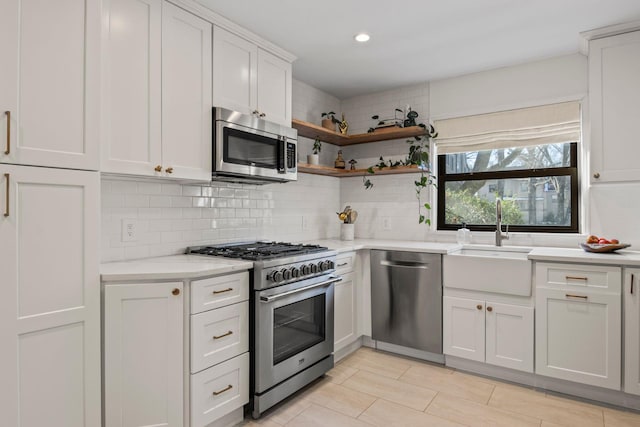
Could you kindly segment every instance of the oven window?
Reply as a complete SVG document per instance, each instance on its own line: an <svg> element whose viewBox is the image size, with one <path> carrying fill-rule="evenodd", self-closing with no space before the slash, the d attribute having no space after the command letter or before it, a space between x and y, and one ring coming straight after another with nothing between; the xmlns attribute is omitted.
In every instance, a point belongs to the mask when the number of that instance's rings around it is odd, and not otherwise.
<svg viewBox="0 0 640 427"><path fill-rule="evenodd" d="M274 309L274 321L273 346L274 350L273 359L275 365L302 351L315 345L325 340L325 293L317 296Z"/></svg>
<svg viewBox="0 0 640 427"><path fill-rule="evenodd" d="M224 151L223 156L225 162L245 165L249 165L273 169L277 169L278 159L278 140L276 139L237 130L230 128L224 128Z"/></svg>

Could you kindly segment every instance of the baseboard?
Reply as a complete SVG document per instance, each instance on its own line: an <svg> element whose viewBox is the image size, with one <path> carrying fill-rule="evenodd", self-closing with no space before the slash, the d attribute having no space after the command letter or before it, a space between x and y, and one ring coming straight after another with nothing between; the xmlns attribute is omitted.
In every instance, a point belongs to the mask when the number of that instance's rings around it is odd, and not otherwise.
<svg viewBox="0 0 640 427"><path fill-rule="evenodd" d="M342 347L338 350L334 352L334 359L335 363L339 362L343 358L354 352L359 348L363 346L363 337L359 337L357 340L347 345Z"/></svg>

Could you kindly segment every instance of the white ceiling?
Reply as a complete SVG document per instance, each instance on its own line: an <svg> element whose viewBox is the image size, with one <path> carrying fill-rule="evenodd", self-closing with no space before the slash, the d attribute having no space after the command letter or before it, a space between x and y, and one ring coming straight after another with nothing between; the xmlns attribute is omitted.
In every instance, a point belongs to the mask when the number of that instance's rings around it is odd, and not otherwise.
<svg viewBox="0 0 640 427"><path fill-rule="evenodd" d="M203 5L296 55L298 59L293 63L293 74L295 78L342 99L401 86L577 52L580 48L580 32L618 23L640 20L640 0L341 0L198 0ZM366 44L356 43L352 36L361 31L369 33L372 39Z"/></svg>

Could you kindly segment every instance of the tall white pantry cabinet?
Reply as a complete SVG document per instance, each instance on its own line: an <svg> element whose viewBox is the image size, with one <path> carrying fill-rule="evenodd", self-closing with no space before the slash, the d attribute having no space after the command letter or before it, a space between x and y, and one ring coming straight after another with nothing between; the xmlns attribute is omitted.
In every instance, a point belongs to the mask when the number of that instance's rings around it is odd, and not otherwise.
<svg viewBox="0 0 640 427"><path fill-rule="evenodd" d="M0 271L2 295L0 303L0 424L4 426L37 427L99 426L101 421L99 239L98 111L100 36L100 2L96 0L1 0L0 7L0 136Z"/></svg>

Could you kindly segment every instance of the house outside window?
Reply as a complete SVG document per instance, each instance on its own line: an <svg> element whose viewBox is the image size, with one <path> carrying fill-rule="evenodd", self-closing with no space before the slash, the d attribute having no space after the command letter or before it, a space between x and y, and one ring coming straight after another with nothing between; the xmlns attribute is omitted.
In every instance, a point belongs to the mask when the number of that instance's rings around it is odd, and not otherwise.
<svg viewBox="0 0 640 427"><path fill-rule="evenodd" d="M509 224L509 231L579 233L578 146L580 142L580 107L577 101L510 111L436 121L435 126L441 136L435 141L438 152L438 195L437 230L456 230L466 223L469 229L483 231L495 230L496 219L495 206L498 199L502 201L503 224Z"/></svg>

